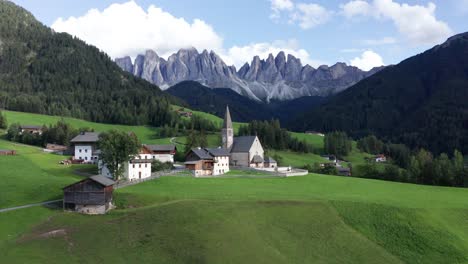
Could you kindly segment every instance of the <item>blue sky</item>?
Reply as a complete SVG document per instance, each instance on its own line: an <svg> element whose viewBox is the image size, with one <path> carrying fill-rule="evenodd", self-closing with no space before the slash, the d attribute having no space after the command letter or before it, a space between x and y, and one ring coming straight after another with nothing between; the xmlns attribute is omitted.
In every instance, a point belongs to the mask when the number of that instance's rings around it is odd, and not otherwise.
<svg viewBox="0 0 468 264"><path fill-rule="evenodd" d="M295 55L315 67L321 64L332 64L341 61L366 69L379 64L395 64L408 57L421 52L444 40L450 35L468 31L468 0L327 0L249 0L226 1L212 0L136 0L132 2L112 0L96 1L85 0L75 1L43 0L39 1L25 0L13 0L18 4L29 10L42 22L58 31L65 31L77 36L109 53L113 58L125 55L135 56L150 48L156 50L161 56L166 57L180 48L187 46L193 46L200 50L207 48L214 50L223 57L227 63L239 66L256 54L264 58L269 52L276 53L281 49Z"/></svg>

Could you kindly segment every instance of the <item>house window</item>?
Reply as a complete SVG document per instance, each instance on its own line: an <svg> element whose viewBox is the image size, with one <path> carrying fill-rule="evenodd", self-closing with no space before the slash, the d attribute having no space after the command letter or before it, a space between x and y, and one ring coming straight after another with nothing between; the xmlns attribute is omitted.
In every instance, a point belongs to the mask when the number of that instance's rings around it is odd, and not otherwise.
<svg viewBox="0 0 468 264"><path fill-rule="evenodd" d="M85 153L89 152L88 151L88 149L85 149Z"/></svg>
<svg viewBox="0 0 468 264"><path fill-rule="evenodd" d="M133 164L133 168L135 168L135 164Z"/></svg>
<svg viewBox="0 0 468 264"><path fill-rule="evenodd" d="M145 164L145 168L147 168L147 165L149 164Z"/></svg>
<svg viewBox="0 0 468 264"><path fill-rule="evenodd" d="M141 164L139 164L139 168L141 168Z"/></svg>
<svg viewBox="0 0 468 264"><path fill-rule="evenodd" d="M85 157L85 160L88 160L88 157Z"/></svg>
<svg viewBox="0 0 468 264"><path fill-rule="evenodd" d="M82 160L82 157L79 157L79 160Z"/></svg>
<svg viewBox="0 0 468 264"><path fill-rule="evenodd" d="M82 151L82 149L79 149L80 154Z"/></svg>

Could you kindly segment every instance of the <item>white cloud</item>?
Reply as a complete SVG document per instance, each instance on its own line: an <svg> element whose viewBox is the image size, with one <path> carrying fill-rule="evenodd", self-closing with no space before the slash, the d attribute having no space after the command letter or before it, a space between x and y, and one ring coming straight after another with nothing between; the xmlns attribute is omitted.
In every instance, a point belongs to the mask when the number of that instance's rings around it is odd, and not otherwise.
<svg viewBox="0 0 468 264"><path fill-rule="evenodd" d="M373 0L371 4L360 0L353 0L341 6L342 12L346 17L350 18L364 16L392 20L399 32L407 38L412 44L434 44L439 43L454 33L445 22L438 20L435 15L436 5L430 1L427 6L417 5L410 5L406 3L400 4L391 0Z"/></svg>
<svg viewBox="0 0 468 264"><path fill-rule="evenodd" d="M366 71L371 70L372 68L385 65L381 56L378 54L370 50L366 50L368 51L363 52L360 57L355 58L350 61L350 65L354 66Z"/></svg>
<svg viewBox="0 0 468 264"><path fill-rule="evenodd" d="M380 39L369 39L363 40L360 42L364 45L371 46L378 46L385 45L396 44L397 42L397 40L395 38L391 37L384 37Z"/></svg>
<svg viewBox="0 0 468 264"><path fill-rule="evenodd" d="M282 41L277 41L270 43L266 42L262 43L253 43L249 45L238 47L240 46L235 46L231 48L227 51L227 54L221 55L225 61L234 64L238 68L246 62L250 62L255 55L257 55L263 59L267 58L269 54L273 54L275 57L280 51L284 51L286 54L290 54L298 58L300 58L303 64L308 64L314 67L317 67L326 63L322 61L316 60L311 59L310 54L305 50L298 47L297 41L293 39L294 40Z"/></svg>
<svg viewBox="0 0 468 264"><path fill-rule="evenodd" d="M291 16L291 21L297 21L299 25L302 29L309 29L321 24L328 22L332 15L332 12L321 6L320 5L311 3L311 4L300 3L296 5L296 10Z"/></svg>
<svg viewBox="0 0 468 264"><path fill-rule="evenodd" d="M52 28L58 32L67 32L78 37L108 53L112 58L128 55L133 57L147 49L154 49L161 55L165 56L176 51L181 48L194 47L198 49L205 49L218 51L222 50L223 44L223 40L214 30L210 25L203 21L198 19L193 20L191 23L182 18L177 18L157 7L152 4L146 11L133 1L120 4L113 4L102 11L95 9L90 10L84 15L80 17L71 17L67 19L59 18L53 23Z"/></svg>
<svg viewBox="0 0 468 264"><path fill-rule="evenodd" d="M363 16L367 16L371 14L372 7L371 6L368 2L361 0L355 0L339 6L342 10L342 13L345 17L350 18L363 15Z"/></svg>
<svg viewBox="0 0 468 264"><path fill-rule="evenodd" d="M272 12L270 16L271 19L278 21L283 12L288 18L288 22L292 24L296 24L303 29L309 29L321 24L327 23L333 14L333 12L328 10L324 7L320 5L313 3L297 3L297 4L290 0L270 0Z"/></svg>

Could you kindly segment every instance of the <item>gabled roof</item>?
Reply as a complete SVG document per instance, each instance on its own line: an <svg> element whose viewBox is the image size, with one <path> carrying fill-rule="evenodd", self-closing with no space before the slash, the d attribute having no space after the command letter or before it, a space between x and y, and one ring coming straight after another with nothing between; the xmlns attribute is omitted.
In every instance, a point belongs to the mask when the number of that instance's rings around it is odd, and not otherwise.
<svg viewBox="0 0 468 264"><path fill-rule="evenodd" d="M89 177L92 180L99 183L104 186L110 186L115 184L115 180L114 182L112 179L105 177L101 175L97 175Z"/></svg>
<svg viewBox="0 0 468 264"><path fill-rule="evenodd" d="M265 160L266 163L277 163L277 161L270 157L267 157Z"/></svg>
<svg viewBox="0 0 468 264"><path fill-rule="evenodd" d="M242 152L248 152L251 148L254 142L257 137L255 136L244 136L240 137L235 137L231 151L231 153Z"/></svg>
<svg viewBox="0 0 468 264"><path fill-rule="evenodd" d="M201 159L206 160L212 160L213 158L205 149L201 148L194 148L193 147L192 152Z"/></svg>
<svg viewBox="0 0 468 264"><path fill-rule="evenodd" d="M176 146L172 144L167 144L169 145L143 145L145 146L151 151L155 152L156 151L174 151L176 150Z"/></svg>
<svg viewBox="0 0 468 264"><path fill-rule="evenodd" d="M264 161L264 159L259 155L255 155L252 159L252 161L250 162L255 163L263 163Z"/></svg>
<svg viewBox="0 0 468 264"><path fill-rule="evenodd" d="M222 148L206 148L206 150L210 155L215 157L224 156L230 156L230 153L228 149Z"/></svg>
<svg viewBox="0 0 468 264"><path fill-rule="evenodd" d="M77 136L70 141L72 143L93 143L98 141L99 139L99 133L95 132L86 132L82 133Z"/></svg>

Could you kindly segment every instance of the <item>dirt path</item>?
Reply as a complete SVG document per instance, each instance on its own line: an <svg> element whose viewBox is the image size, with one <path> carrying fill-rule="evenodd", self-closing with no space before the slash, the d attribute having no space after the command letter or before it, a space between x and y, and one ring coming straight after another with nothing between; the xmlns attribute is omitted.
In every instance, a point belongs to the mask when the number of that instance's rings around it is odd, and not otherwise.
<svg viewBox="0 0 468 264"><path fill-rule="evenodd" d="M44 202L31 204L19 206L13 207L8 208L0 209L0 213L16 210L32 207L39 206L55 203L63 200L61 198L60 200L46 201Z"/></svg>

